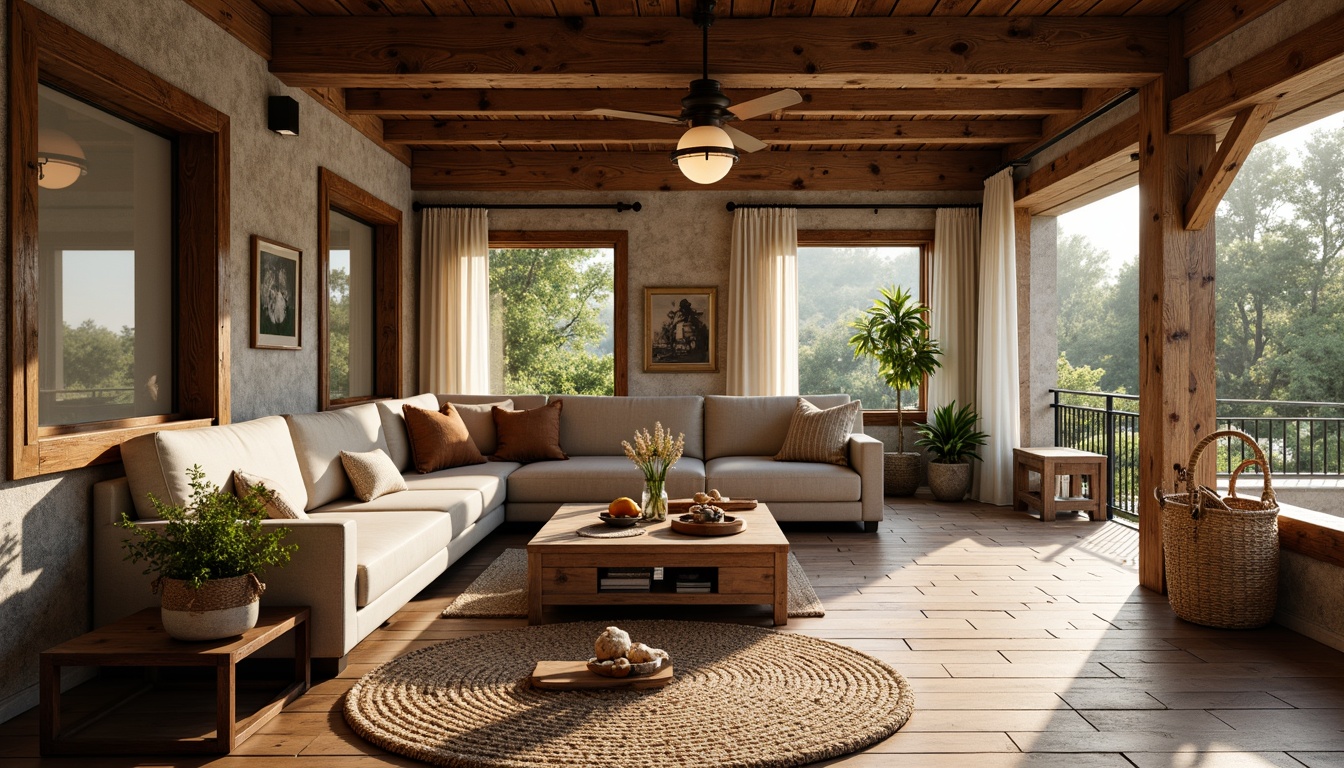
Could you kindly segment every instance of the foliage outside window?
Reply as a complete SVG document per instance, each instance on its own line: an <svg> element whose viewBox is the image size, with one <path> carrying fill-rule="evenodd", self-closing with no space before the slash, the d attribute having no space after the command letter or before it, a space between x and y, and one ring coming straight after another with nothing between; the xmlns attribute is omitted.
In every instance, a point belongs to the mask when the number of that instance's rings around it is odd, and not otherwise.
<svg viewBox="0 0 1344 768"><path fill-rule="evenodd" d="M623 380L624 358L624 296L617 283L623 281L623 243L613 246L577 241L547 242L541 233L520 233L534 242L492 241L489 271L491 311L491 391L507 394L559 394L604 395L624 394Z"/></svg>
<svg viewBox="0 0 1344 768"><path fill-rule="evenodd" d="M897 394L881 379L876 362L866 357L856 358L848 342L854 331L850 325L870 306L880 287L894 284L911 292L917 299L924 300L926 243L912 237L902 243L876 233L870 242L839 240L866 233L831 233L812 235L804 231L799 233L798 268L799 390L801 394L848 393L852 398L862 400L866 412L895 410ZM923 408L923 386L902 392L902 407L911 411L916 419Z"/></svg>
<svg viewBox="0 0 1344 768"><path fill-rule="evenodd" d="M328 291L328 342L329 392L332 400L372 396L374 389L374 262L374 227L337 211L332 211L330 217L327 283Z"/></svg>

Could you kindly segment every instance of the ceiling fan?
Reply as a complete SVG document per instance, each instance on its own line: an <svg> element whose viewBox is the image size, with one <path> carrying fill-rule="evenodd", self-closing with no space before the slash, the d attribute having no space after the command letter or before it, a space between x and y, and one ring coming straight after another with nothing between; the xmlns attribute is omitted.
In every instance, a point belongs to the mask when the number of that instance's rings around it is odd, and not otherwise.
<svg viewBox="0 0 1344 768"><path fill-rule="evenodd" d="M723 178L739 159L738 148L750 153L766 148L767 144L727 124L731 120L746 120L800 103L803 97L794 89L786 89L735 105L723 92L720 82L709 78L708 45L709 27L714 23L716 0L698 0L693 16L694 23L702 29L702 78L690 82L688 94L681 99L682 111L678 117L652 113L607 109L592 109L585 114L690 126L669 157L690 181L703 184L713 183Z"/></svg>

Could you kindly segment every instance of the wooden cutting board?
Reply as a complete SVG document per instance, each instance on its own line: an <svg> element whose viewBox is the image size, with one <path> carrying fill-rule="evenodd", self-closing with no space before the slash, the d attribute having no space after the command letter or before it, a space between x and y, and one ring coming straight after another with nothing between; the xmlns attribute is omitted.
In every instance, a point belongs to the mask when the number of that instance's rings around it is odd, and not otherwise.
<svg viewBox="0 0 1344 768"><path fill-rule="evenodd" d="M673 681L673 665L669 662L652 675L637 677L615 678L605 677L589 671L585 661L538 661L529 681L533 687L550 690L618 689L627 688L636 690L662 688Z"/></svg>
<svg viewBox="0 0 1344 768"><path fill-rule="evenodd" d="M714 504L726 512L745 511L755 509L758 505L758 501L754 499L734 499ZM669 501L669 514L685 514L695 503L692 499L675 499Z"/></svg>

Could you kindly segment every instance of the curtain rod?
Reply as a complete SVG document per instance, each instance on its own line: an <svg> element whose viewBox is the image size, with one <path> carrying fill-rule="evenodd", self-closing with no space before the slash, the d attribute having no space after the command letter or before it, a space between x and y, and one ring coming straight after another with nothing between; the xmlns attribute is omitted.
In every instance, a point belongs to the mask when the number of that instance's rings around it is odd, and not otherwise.
<svg viewBox="0 0 1344 768"><path fill-rule="evenodd" d="M1036 156L1127 101L1140 91L1136 88L1131 88L1118 95L1063 131L1021 156L1009 161L997 169L989 176L991 177L1008 168L1014 168L1026 166Z"/></svg>
<svg viewBox="0 0 1344 768"><path fill-rule="evenodd" d="M777 203L738 203L729 201L726 205L726 210L731 212L737 209L776 208L817 209L839 210L848 209L860 210L871 209L875 214L880 210L922 210L944 208L982 208L980 203L917 204L893 203L863 204L856 203L848 204L799 204Z"/></svg>
<svg viewBox="0 0 1344 768"><path fill-rule="evenodd" d="M418 212L428 209L478 209L511 210L574 209L599 210L613 210L619 213L627 210L637 212L642 210L641 202L627 203L622 202L602 204L427 204L413 201L412 210Z"/></svg>

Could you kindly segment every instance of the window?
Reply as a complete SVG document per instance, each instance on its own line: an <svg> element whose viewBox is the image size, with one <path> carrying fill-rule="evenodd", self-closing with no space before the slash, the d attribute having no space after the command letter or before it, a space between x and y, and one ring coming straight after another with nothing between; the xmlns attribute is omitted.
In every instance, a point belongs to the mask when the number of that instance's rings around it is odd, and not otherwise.
<svg viewBox="0 0 1344 768"><path fill-rule="evenodd" d="M20 478L119 460L118 444L139 433L228 422L228 325L222 271L229 250L227 117L28 5L16 3L10 23L11 76L9 122L12 163L9 182L12 285L10 355L19 373L11 393L11 477Z"/></svg>
<svg viewBox="0 0 1344 768"><path fill-rule="evenodd" d="M491 391L507 394L567 394L622 395L627 394L627 354L626 233L622 231L597 232L491 232L490 271L491 324Z"/></svg>
<svg viewBox="0 0 1344 768"><path fill-rule="evenodd" d="M319 170L319 295L327 297L319 306L319 390L323 409L401 395L400 284L401 211L324 168Z"/></svg>
<svg viewBox="0 0 1344 768"><path fill-rule="evenodd" d="M854 331L848 326L878 297L879 287L894 285L910 290L921 301L927 294L927 265L932 239L931 231L802 231L798 232L799 384L801 394L847 393L865 403L865 424L895 423L896 394L882 381L873 362L865 358L855 359L848 340ZM902 404L908 418L923 419L925 386L902 392Z"/></svg>

